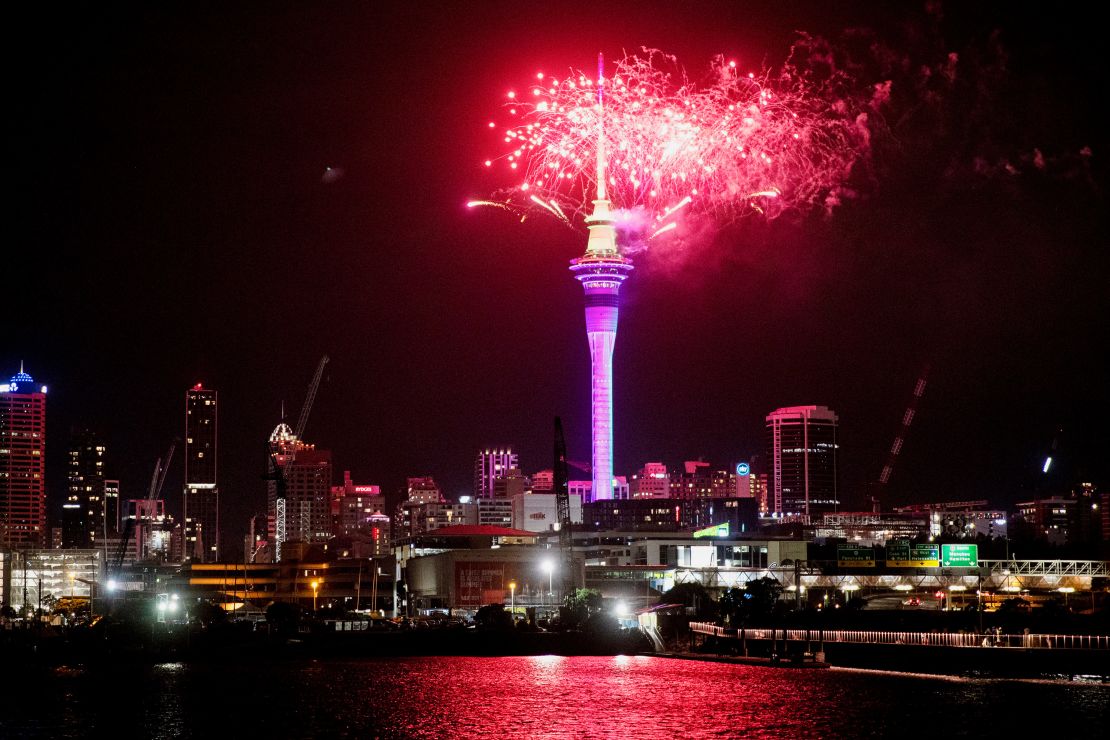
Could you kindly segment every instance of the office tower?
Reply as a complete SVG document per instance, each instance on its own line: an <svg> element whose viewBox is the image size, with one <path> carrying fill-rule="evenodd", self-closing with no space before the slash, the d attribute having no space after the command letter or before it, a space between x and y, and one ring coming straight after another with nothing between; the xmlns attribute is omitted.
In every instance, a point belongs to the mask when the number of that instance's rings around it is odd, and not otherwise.
<svg viewBox="0 0 1110 740"><path fill-rule="evenodd" d="M648 498L666 498L670 496L670 476L666 465L660 462L649 462L644 465L642 469L637 472L630 483L630 495L631 499Z"/></svg>
<svg viewBox="0 0 1110 740"><path fill-rule="evenodd" d="M709 469L710 463L699 460L697 461L685 461L682 473L677 472L670 477L670 497L676 499L691 499L709 497L712 492L712 477Z"/></svg>
<svg viewBox="0 0 1110 740"><path fill-rule="evenodd" d="M185 558L199 562L216 562L219 558L219 507L217 479L217 439L218 417L217 392L198 384L186 391L185 470L184 498Z"/></svg>
<svg viewBox="0 0 1110 740"><path fill-rule="evenodd" d="M425 477L413 477L407 478L406 493L406 501L415 504L444 502L441 490L432 477Z"/></svg>
<svg viewBox="0 0 1110 740"><path fill-rule="evenodd" d="M554 490L554 471L551 469L544 469L531 475L531 490L534 492L550 492Z"/></svg>
<svg viewBox="0 0 1110 740"><path fill-rule="evenodd" d="M120 497L120 484L119 480L111 479L104 480L104 498L105 524L108 538L118 533L121 520Z"/></svg>
<svg viewBox="0 0 1110 740"><path fill-rule="evenodd" d="M478 452L475 463L474 476L474 498L490 498L494 496L495 481L505 476L510 469L517 468L519 464L518 455L509 448L487 448Z"/></svg>
<svg viewBox="0 0 1110 740"><path fill-rule="evenodd" d="M513 467L505 471L503 475L494 480L493 498L500 499L509 499L517 495L522 494L529 490L530 484L529 479L520 472L519 468Z"/></svg>
<svg viewBox="0 0 1110 740"><path fill-rule="evenodd" d="M15 548L41 548L45 545L46 533L45 457L46 433L46 386L36 386L32 377L24 371L21 363L20 371L6 383L0 383L0 547Z"/></svg>
<svg viewBox="0 0 1110 740"><path fill-rule="evenodd" d="M770 463L768 495L773 512L785 515L805 515L812 516L836 511L839 504L837 496L837 434L838 416L825 406L795 406L776 409L766 417L767 449Z"/></svg>
<svg viewBox="0 0 1110 740"><path fill-rule="evenodd" d="M285 543L296 542L313 544L326 542L331 536L332 521L331 488L332 471L331 452L327 450L317 450L314 445L307 444L297 438L286 424L280 423L270 436L270 448L274 471L269 482L268 499L268 511L274 524L271 538L274 543L275 560L280 561Z"/></svg>
<svg viewBox="0 0 1110 740"><path fill-rule="evenodd" d="M93 548L99 546L108 535L105 504L107 495L104 465L105 461L106 447L93 431L83 429L72 432L68 453L67 470L68 490L62 513L63 548Z"/></svg>
<svg viewBox="0 0 1110 740"><path fill-rule="evenodd" d="M351 535L359 532L363 532L372 527L380 527L380 517L385 516L387 522L385 498L382 494L380 486L367 484L363 485L355 484L350 477L350 471L344 471L343 485L331 487L331 508L333 532L337 535Z"/></svg>

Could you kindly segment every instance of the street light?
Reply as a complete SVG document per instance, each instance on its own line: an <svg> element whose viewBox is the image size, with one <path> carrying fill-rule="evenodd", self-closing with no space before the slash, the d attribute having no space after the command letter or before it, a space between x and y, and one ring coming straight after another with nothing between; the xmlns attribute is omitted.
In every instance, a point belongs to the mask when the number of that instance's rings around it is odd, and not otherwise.
<svg viewBox="0 0 1110 740"><path fill-rule="evenodd" d="M1069 608L1068 607L1068 598L1069 594L1075 591L1075 587L1059 587L1057 592L1063 593L1065 597L1065 609Z"/></svg>
<svg viewBox="0 0 1110 740"><path fill-rule="evenodd" d="M509 586L511 593L511 607L510 611L515 620L515 591L517 585L515 581L510 581Z"/></svg>
<svg viewBox="0 0 1110 740"><path fill-rule="evenodd" d="M549 575L549 590L548 595L553 596L553 572L555 568L554 562L550 559L545 559L541 565L542 569Z"/></svg>
<svg viewBox="0 0 1110 740"><path fill-rule="evenodd" d="M317 609L317 599L319 584L319 580L314 580L310 583L313 590L313 612L315 616Z"/></svg>
<svg viewBox="0 0 1110 740"><path fill-rule="evenodd" d="M959 584L955 584L948 587L949 592L953 595L958 592L963 592L967 590L966 586ZM950 609L954 604L954 598L950 598L948 605Z"/></svg>

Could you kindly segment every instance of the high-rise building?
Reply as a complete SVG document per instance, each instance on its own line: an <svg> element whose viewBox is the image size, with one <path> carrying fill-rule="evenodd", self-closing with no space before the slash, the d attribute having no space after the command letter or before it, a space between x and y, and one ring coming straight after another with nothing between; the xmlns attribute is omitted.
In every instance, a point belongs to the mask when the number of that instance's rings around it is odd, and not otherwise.
<svg viewBox="0 0 1110 740"><path fill-rule="evenodd" d="M99 546L108 535L105 504L106 498L105 461L106 447L92 430L73 430L68 451L68 491L62 514L63 548L93 548Z"/></svg>
<svg viewBox="0 0 1110 740"><path fill-rule="evenodd" d="M495 481L507 475L510 470L519 467L518 455L509 448L487 448L478 452L475 463L474 478L474 495L477 499L494 497Z"/></svg>
<svg viewBox="0 0 1110 740"><path fill-rule="evenodd" d="M699 461L685 461L683 471L670 476L670 497L676 499L690 499L710 497L712 493L712 485L713 481L709 462Z"/></svg>
<svg viewBox="0 0 1110 740"><path fill-rule="evenodd" d="M350 471L344 471L343 485L331 487L332 496L331 501L333 525L333 533L337 535L350 535L368 530L373 527L381 528L381 517L389 518L385 514L385 499L378 485L360 485L353 482L350 476Z"/></svg>
<svg viewBox="0 0 1110 740"><path fill-rule="evenodd" d="M527 477L523 475L518 468L513 467L506 471L504 475L494 480L494 484L493 497L499 499L508 499L520 494L525 493L530 487L530 483Z"/></svg>
<svg viewBox="0 0 1110 740"><path fill-rule="evenodd" d="M406 493L407 502L416 504L429 503L436 503L445 501L441 490L432 477L413 477L407 478Z"/></svg>
<svg viewBox="0 0 1110 740"><path fill-rule="evenodd" d="M598 149L598 189L593 212L586 220L589 236L585 255L571 261L571 270L584 289L586 327L591 359L591 417L592 489L598 501L613 498L613 395L612 360L618 323L619 289L633 268L632 261L621 255L617 245L615 223L605 191L604 152Z"/></svg>
<svg viewBox="0 0 1110 740"><path fill-rule="evenodd" d="M0 383L0 547L19 548L31 547L42 548L46 543L45 455L46 447L46 386L36 386L32 377L24 371L21 364L20 372L11 378L8 383Z"/></svg>
<svg viewBox="0 0 1110 740"><path fill-rule="evenodd" d="M280 423L270 437L271 457L276 470L269 483L268 503L275 525L270 537L274 544L275 560L280 560L284 544L292 542L313 544L326 542L331 536L332 517L331 494L332 465L330 451L316 449L314 445L307 444L297 438L286 424Z"/></svg>
<svg viewBox="0 0 1110 740"><path fill-rule="evenodd" d="M648 462L633 477L629 485L629 490L631 499L650 498L666 498L670 496L670 476L666 465L660 462Z"/></svg>
<svg viewBox="0 0 1110 740"><path fill-rule="evenodd" d="M198 562L216 562L219 558L219 506L217 480L217 392L198 383L186 392L185 469L184 500L185 558Z"/></svg>
<svg viewBox="0 0 1110 740"><path fill-rule="evenodd" d="M108 537L118 533L121 521L120 494L120 484L119 480L113 479L106 479L104 482L104 500L105 522L107 529Z"/></svg>
<svg viewBox="0 0 1110 740"><path fill-rule="evenodd" d="M785 515L802 515L813 516L837 511L839 503L837 492L837 415L827 407L814 405L778 408L766 417L768 459L770 463L768 496L773 512Z"/></svg>
<svg viewBox="0 0 1110 740"><path fill-rule="evenodd" d="M544 469L531 475L531 488L533 492L549 492L554 490L554 471L551 469Z"/></svg>

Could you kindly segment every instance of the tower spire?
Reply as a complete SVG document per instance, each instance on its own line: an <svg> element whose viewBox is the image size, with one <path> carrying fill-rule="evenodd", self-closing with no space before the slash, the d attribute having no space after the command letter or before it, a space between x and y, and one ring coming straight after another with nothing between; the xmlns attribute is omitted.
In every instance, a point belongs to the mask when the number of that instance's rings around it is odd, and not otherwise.
<svg viewBox="0 0 1110 740"><path fill-rule="evenodd" d="M598 201L607 200L606 181L606 157L604 123L604 60L603 53L598 52L598 73L597 84L598 106L598 138L596 150L596 163L597 181L596 196ZM595 202L595 214L596 212L596 200Z"/></svg>
<svg viewBox="0 0 1110 740"><path fill-rule="evenodd" d="M597 160L596 164L597 186L593 212L585 219L589 232L588 242L585 256L591 258L620 258L610 201L608 200L605 182L606 174L606 150L604 134L604 64L603 55L599 52L598 59L598 121L596 154Z"/></svg>

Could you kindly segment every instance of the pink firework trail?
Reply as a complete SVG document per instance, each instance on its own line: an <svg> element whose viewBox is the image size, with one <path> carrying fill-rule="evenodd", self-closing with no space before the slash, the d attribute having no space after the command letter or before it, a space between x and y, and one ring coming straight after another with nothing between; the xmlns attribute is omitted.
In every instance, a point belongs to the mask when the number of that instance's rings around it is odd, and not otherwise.
<svg viewBox="0 0 1110 740"><path fill-rule="evenodd" d="M487 167L505 168L516 181L484 201L472 201L471 205L495 205L522 215L537 212L575 227L592 208L591 203L601 192L619 209L647 216L643 229L648 238L674 231L668 225L687 213L707 214L725 222L754 212L772 218L790 209L803 209L827 201L845 179L860 150L857 122L843 101L834 100L789 64L779 75L739 73L734 63L716 59L708 83L692 84L674 58L653 50L621 58L608 79L600 68L596 78L578 70L562 80L539 73L528 87L508 93L507 124L489 123L506 147L501 155L485 161Z"/></svg>

